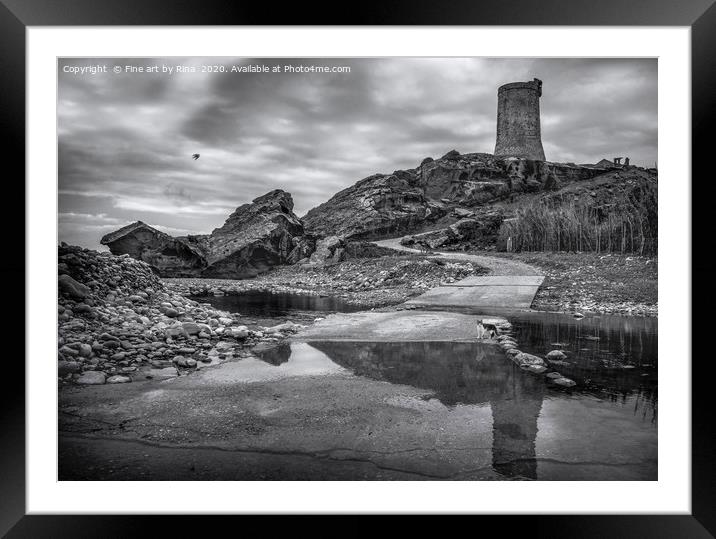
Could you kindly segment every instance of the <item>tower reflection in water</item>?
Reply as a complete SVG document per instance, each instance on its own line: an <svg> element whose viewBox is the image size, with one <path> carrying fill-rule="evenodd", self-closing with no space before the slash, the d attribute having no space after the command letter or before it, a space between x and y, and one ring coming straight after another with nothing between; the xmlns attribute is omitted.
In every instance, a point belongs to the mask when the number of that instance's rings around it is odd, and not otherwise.
<svg viewBox="0 0 716 539"><path fill-rule="evenodd" d="M497 347L476 343L431 342L311 342L311 346L327 355L331 360L358 375L377 380L429 390L446 406L489 404L492 410L493 424L492 464L495 471L507 477L537 478L537 464L535 450L537 423L546 389L543 379L523 372L505 357ZM268 356L262 359L275 364L291 354L284 350L281 358Z"/></svg>

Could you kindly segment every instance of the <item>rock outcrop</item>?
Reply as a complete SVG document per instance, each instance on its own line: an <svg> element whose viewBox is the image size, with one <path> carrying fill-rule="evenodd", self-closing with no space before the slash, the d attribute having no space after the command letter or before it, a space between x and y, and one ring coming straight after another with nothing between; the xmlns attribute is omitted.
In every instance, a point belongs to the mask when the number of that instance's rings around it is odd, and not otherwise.
<svg viewBox="0 0 716 539"><path fill-rule="evenodd" d="M345 250L346 244L344 240L335 236L330 236L317 242L315 250L308 261L309 264L328 264L340 262L346 258L346 254Z"/></svg>
<svg viewBox="0 0 716 539"><path fill-rule="evenodd" d="M400 244L410 247L422 247L433 249L448 247L459 250L463 245L473 249L489 250L494 247L497 241L500 227L505 217L502 211L495 209L487 209L483 211L469 212L458 208L453 213L457 216L462 218L448 227L405 237Z"/></svg>
<svg viewBox="0 0 716 539"><path fill-rule="evenodd" d="M322 237L337 236L359 239L369 239L391 235L397 235L418 228L428 221L437 219L446 213L445 204L438 201L428 200L424 191L418 184L415 170L397 171L389 175L381 174L373 175L338 193L325 203L309 211L303 219L306 228L312 233Z"/></svg>
<svg viewBox="0 0 716 539"><path fill-rule="evenodd" d="M291 195L281 190L275 190L255 199L252 203L240 206L226 221L223 226L214 230L206 239L204 245L207 267L201 273L206 277L240 278L253 277L275 265L295 263L311 254L315 246L314 241L305 236L303 223L293 212L293 201Z"/></svg>
<svg viewBox="0 0 716 539"><path fill-rule="evenodd" d="M238 208L231 214L222 227L215 229L211 234L180 237L172 237L140 221L122 228L103 237L101 243L108 246L113 254L127 254L152 266L162 277L196 277L241 278L253 277L276 265L294 263L310 255L315 247L315 241L305 234L302 222L293 212L293 202L290 194L280 190L274 190Z"/></svg>
<svg viewBox="0 0 716 539"><path fill-rule="evenodd" d="M460 154L453 150L438 159L425 158L417 168L370 176L338 193L328 201L309 211L303 219L306 229L317 236L326 237L335 235L348 239L370 239L419 231L457 210L465 211L522 193L557 190L570 183L593 178L607 171L601 168L512 158L500 159L485 153Z"/></svg>
<svg viewBox="0 0 716 539"><path fill-rule="evenodd" d="M203 253L187 238L175 238L148 225L140 220L104 236L100 243L109 246L111 252L116 255L127 254L136 259L144 261L164 276L181 277L198 276L207 265Z"/></svg>

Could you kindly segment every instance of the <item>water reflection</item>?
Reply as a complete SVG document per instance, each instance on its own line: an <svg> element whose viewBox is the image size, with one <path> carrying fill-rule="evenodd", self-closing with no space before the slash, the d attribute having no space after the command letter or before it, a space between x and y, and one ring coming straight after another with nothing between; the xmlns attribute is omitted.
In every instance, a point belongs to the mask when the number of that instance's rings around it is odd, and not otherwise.
<svg viewBox="0 0 716 539"><path fill-rule="evenodd" d="M528 374L509 361L498 347L481 343L431 342L319 342L285 345L257 354L265 361L283 368L309 355L309 350L358 376L427 390L447 408L478 415L489 406L491 414L491 467L504 477L531 479L656 479L657 343L656 320L618 317L593 317L578 321L569 316L529 313L510 318L521 350L543 356L552 349L564 350L568 359L552 368L577 381L578 387L567 390L552 386L541 376ZM460 439L447 436L442 442L462 446ZM595 471L599 463L611 463ZM578 461L579 465L563 464L570 461ZM633 464L617 465L623 460Z"/></svg>
<svg viewBox="0 0 716 539"><path fill-rule="evenodd" d="M363 307L347 303L339 298L315 296L291 293L272 293L256 290L242 292L237 294L222 296L203 296L195 298L199 301L209 303L215 308L247 316L266 317L285 317L297 313L318 311L323 312L359 312Z"/></svg>
<svg viewBox="0 0 716 539"><path fill-rule="evenodd" d="M275 366L279 366L287 362L291 356L292 351L291 346L288 342L283 342L277 345L268 345L266 346L258 345L251 350L258 357L265 362Z"/></svg>
<svg viewBox="0 0 716 539"><path fill-rule="evenodd" d="M570 316L539 313L523 313L510 317L521 350L544 357L549 350L560 349L567 353L567 359L551 367L578 382L578 387L567 389L554 387L542 376L529 374L519 369L493 344L457 342L321 342L282 344L253 351L265 366L263 370L254 364L237 365L236 379L246 379L248 368L251 379L347 372L369 379L431 391L424 403L439 401L446 407L439 413L434 406L414 407L426 425L437 421L441 446L450 451L462 451L470 431L461 430L455 418L479 418L489 409L493 422L467 419L478 439L491 438L492 444L484 455L485 443L475 442L474 462L490 459L493 470L505 477L531 479L656 479L657 431L657 320L620 317L590 317L577 321Z"/></svg>
<svg viewBox="0 0 716 539"><path fill-rule="evenodd" d="M527 375L506 358L497 347L476 343L424 342L413 343L376 342L311 342L310 346L320 351L336 363L357 375L377 380L431 390L436 398L447 406L489 404L492 410L493 424L492 464L495 470L508 477L538 478L535 448L537 424L546 387L541 377Z"/></svg>

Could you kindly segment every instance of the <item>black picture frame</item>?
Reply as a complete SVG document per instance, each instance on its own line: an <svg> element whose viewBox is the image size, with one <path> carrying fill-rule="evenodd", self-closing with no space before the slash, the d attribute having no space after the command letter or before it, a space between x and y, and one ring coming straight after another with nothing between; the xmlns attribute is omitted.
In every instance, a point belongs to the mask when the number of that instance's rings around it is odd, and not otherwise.
<svg viewBox="0 0 716 539"><path fill-rule="evenodd" d="M3 183L18 208L24 197L24 178L25 132L25 33L27 26L134 25L281 25L285 24L368 25L456 25L689 26L692 32L692 176L706 182L712 181L708 172L710 133L714 124L714 95L716 88L716 11L713 0L543 0L454 0L448 3L414 0L361 2L347 8L344 3L326 4L292 3L278 9L270 4L222 0L0 0L0 118L5 156L12 156L19 169ZM716 424L712 417L708 386L714 378L713 357L699 355L695 346L692 351L692 511L691 515L494 516L480 517L481 532L494 527L502 534L523 531L537 537L714 537L716 533ZM141 535L157 523L165 534L178 530L186 536L197 526L205 532L205 516L198 523L186 517L88 516L29 516L25 514L25 372L17 368L11 384L3 390L0 462L0 533L12 537L105 537ZM694 196L696 183L692 181L692 247L710 245L709 198L699 184L699 196ZM714 274L714 265L707 257L692 257L692 287L698 286L700 303L709 305L715 287L706 279ZM32 284L25 279L24 240L16 231L8 246L15 254L2 270L6 282ZM691 316L693 337L700 342L708 332L709 316L698 316L693 306ZM11 301L20 306L20 287L10 287ZM679 179L688 189L690 178ZM684 368L683 360L673 368Z"/></svg>

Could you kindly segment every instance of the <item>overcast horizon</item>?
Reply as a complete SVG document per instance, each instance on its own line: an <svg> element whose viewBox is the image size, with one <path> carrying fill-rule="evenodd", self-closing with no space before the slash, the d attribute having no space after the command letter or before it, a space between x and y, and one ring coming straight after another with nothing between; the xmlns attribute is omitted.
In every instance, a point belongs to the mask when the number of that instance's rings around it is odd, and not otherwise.
<svg viewBox="0 0 716 539"><path fill-rule="evenodd" d="M541 105L542 142L548 161L590 163L627 155L633 164L650 167L657 163L657 61L653 59L496 59L472 58L313 59L169 58L139 59L60 59L58 63L58 165L59 241L105 250L98 242L103 235L138 219L172 235L210 233L237 207L275 188L292 193L296 214L301 216L339 191L372 174L416 167L426 157L438 158L454 148L461 153L494 152L498 86L506 83L540 78L543 82ZM200 73L201 64L231 66L348 66L349 73ZM124 73L126 66L194 66L195 73ZM67 73L67 69L106 65L107 73Z"/></svg>

